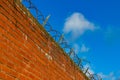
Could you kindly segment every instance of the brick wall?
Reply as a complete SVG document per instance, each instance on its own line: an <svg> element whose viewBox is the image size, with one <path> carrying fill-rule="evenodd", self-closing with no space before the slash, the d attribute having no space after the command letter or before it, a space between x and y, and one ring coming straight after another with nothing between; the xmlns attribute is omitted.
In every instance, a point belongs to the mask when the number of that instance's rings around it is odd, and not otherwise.
<svg viewBox="0 0 120 80"><path fill-rule="evenodd" d="M0 80L88 80L86 76L78 69L70 59L54 41L44 29L34 18L21 3L17 0L0 0Z"/></svg>

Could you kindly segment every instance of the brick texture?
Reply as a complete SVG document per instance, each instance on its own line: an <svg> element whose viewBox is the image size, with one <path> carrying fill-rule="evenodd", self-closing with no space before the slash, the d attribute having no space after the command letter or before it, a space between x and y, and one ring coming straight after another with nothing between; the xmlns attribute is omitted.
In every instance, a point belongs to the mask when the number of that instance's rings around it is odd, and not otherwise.
<svg viewBox="0 0 120 80"><path fill-rule="evenodd" d="M0 80L88 80L88 78L83 74L81 70L78 69L75 65L70 59L54 41L45 30L34 18L21 3L17 0L0 0Z"/></svg>

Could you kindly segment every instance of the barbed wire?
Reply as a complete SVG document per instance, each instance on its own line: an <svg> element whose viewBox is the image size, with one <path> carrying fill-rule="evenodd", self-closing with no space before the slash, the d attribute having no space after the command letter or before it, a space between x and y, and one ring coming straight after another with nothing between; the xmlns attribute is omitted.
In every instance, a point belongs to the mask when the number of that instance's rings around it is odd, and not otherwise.
<svg viewBox="0 0 120 80"><path fill-rule="evenodd" d="M48 20L50 16L50 14L45 20L45 18L41 11L39 11L39 9L34 6L32 2L30 1L32 0L21 0L21 2L29 11L34 10L35 12L35 14L31 14L36 18L36 21L37 19L39 23L42 24L42 25L46 30L52 37L60 46L60 47L64 48L63 49L66 53L74 62L84 73L86 75L87 75L90 80L102 80L101 76L100 76L97 74L93 74L89 72L89 67L86 69L85 69L83 64L81 63L86 62L84 63L89 64L91 63L87 60L82 58L79 58L74 49L74 48L71 47L66 40L64 36L65 35L56 30L54 30L50 23L49 24ZM66 49L70 51L68 52L66 52Z"/></svg>

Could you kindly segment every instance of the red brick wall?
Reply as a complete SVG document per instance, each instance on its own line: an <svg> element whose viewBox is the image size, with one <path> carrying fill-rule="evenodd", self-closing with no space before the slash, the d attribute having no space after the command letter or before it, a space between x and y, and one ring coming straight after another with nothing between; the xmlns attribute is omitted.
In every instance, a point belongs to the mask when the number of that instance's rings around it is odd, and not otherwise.
<svg viewBox="0 0 120 80"><path fill-rule="evenodd" d="M74 65L70 59L54 41L47 33L44 29L32 16L19 2L20 1L15 2L12 0L0 0L0 80L87 80L87 79L83 73Z"/></svg>

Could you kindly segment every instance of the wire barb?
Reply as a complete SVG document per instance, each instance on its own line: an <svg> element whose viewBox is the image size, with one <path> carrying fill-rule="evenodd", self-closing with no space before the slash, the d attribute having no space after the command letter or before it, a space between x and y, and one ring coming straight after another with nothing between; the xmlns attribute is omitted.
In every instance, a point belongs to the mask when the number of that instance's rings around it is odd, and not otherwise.
<svg viewBox="0 0 120 80"><path fill-rule="evenodd" d="M83 72L84 70L84 64L83 66L82 62L90 63L88 60L80 58L78 56L75 52L75 51L69 44L68 46L68 42L65 40L64 35L65 34L62 34L58 31L54 30L48 21L50 17L50 15L47 16L45 20L44 16L40 10L39 12L39 9L35 7L31 1L32 0L20 0L20 2L24 4L24 2L27 2L28 6L25 5L28 10L29 8L29 11L34 10L35 12L35 14L33 14L34 16L38 21L38 22L42 24L42 25L46 30L53 38L63 49L74 62ZM99 75L95 74L91 74L89 71L89 66L85 71L84 75L85 73L89 78L91 80L102 80L102 79ZM69 49L69 50L68 54L66 51L68 51L65 49ZM49 47L49 44L48 45Z"/></svg>

